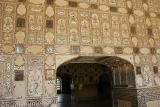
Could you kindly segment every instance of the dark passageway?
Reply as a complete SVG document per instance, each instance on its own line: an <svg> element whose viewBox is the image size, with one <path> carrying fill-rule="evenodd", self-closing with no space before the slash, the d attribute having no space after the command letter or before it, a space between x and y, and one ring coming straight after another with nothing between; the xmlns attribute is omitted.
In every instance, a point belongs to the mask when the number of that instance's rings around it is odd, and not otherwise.
<svg viewBox="0 0 160 107"><path fill-rule="evenodd" d="M69 64L60 68L59 67L59 72L57 73L57 77L61 78L62 82L62 86L61 93L58 94L58 105L55 107L59 106L57 107L112 107L112 94L111 89L112 91L111 84L112 79L110 73L104 73L107 72L111 72L107 70L109 70L110 69L105 66L98 64L94 64L86 63L88 64L82 63L84 64ZM74 90L71 90L71 83L74 84Z"/></svg>

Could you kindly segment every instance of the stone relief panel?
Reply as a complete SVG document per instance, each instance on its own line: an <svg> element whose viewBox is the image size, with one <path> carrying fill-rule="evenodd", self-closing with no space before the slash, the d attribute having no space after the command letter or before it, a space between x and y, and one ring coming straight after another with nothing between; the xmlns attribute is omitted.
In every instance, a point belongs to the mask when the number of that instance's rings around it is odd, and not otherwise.
<svg viewBox="0 0 160 107"><path fill-rule="evenodd" d="M28 37L28 39L27 40L29 44L43 44L44 42L44 24L43 26L44 22L43 24L44 20L44 14L41 14L44 12L44 8L42 6L36 5L30 5L28 9L29 12L28 17L28 26L29 24L28 29L28 34L29 32Z"/></svg>
<svg viewBox="0 0 160 107"><path fill-rule="evenodd" d="M12 63L12 57L10 56L4 55L2 56L1 54L0 59L0 69L1 67L0 74L0 81L1 79L0 87L1 85L0 90L0 94L1 98L12 98L13 92L13 83L12 85L13 81L13 70L12 72L13 68Z"/></svg>
<svg viewBox="0 0 160 107"><path fill-rule="evenodd" d="M13 4L4 3L2 7L4 11L2 12L3 16L3 26L1 27L3 27L2 31L3 29L2 34L2 42L5 44L10 44L14 43L14 38L15 24L15 14L14 16L15 10L15 5Z"/></svg>
<svg viewBox="0 0 160 107"><path fill-rule="evenodd" d="M43 56L28 56L27 59L27 72L28 70L27 75L27 95L30 97L38 97L42 96L43 92L43 78L44 74L43 76L44 65L43 67L44 61Z"/></svg>

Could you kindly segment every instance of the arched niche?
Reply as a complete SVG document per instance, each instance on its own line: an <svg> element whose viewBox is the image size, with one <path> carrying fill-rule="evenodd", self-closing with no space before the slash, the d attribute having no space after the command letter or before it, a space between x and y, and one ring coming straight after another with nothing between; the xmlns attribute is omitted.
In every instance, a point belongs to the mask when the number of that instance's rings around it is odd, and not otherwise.
<svg viewBox="0 0 160 107"><path fill-rule="evenodd" d="M122 56L82 56L70 55L62 56L60 55L56 57L56 64L57 72L60 67L68 64L85 63L95 63L103 65L111 69L112 73L113 81L113 85L117 87L135 87L135 74L134 69L133 60L132 56L129 56L124 59L126 57Z"/></svg>

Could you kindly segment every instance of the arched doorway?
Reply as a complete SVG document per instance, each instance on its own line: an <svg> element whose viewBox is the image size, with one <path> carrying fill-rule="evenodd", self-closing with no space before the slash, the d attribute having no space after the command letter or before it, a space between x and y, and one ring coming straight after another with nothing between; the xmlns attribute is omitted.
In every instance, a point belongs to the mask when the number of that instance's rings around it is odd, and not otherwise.
<svg viewBox="0 0 160 107"><path fill-rule="evenodd" d="M74 87L74 95L76 102L82 102L80 101L91 102L98 102L97 107L100 107L99 100L102 105L100 106L102 107L107 105L110 107L114 107L115 103L117 104L116 98L114 99L113 93L113 89L116 88L122 88L135 87L135 83L134 70L133 65L129 62L125 60L118 57L113 56L101 57L94 57L82 56L84 57L79 57L66 62L59 66L57 70L57 77L59 77L62 79L62 94L71 94L71 84L73 81ZM66 86L63 86L64 82ZM64 93L66 92L68 92L69 93ZM93 105L96 107L95 104Z"/></svg>

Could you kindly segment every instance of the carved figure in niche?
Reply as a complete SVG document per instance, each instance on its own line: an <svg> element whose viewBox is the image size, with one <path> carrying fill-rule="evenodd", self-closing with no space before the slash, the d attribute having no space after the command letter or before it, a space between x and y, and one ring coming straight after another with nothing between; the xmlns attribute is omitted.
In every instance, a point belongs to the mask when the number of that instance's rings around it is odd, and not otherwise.
<svg viewBox="0 0 160 107"><path fill-rule="evenodd" d="M13 19L10 17L6 17L4 18L3 31L6 32L11 32L12 31L14 27L13 23Z"/></svg>
<svg viewBox="0 0 160 107"><path fill-rule="evenodd" d="M70 13L70 17L69 21L70 25L76 25L77 23L77 13L73 12Z"/></svg>
<svg viewBox="0 0 160 107"><path fill-rule="evenodd" d="M106 22L102 24L103 37L104 36L109 36L110 34L109 28L109 26L110 28L109 23L106 23Z"/></svg>
<svg viewBox="0 0 160 107"><path fill-rule="evenodd" d="M144 66L143 73L143 81L145 86L151 86L152 84L152 77L151 79L152 75L152 72L151 74L150 67L148 66Z"/></svg>
<svg viewBox="0 0 160 107"><path fill-rule="evenodd" d="M81 35L85 36L88 35L89 35L89 30L90 32L89 26L89 22L87 20L83 20L82 22L81 20Z"/></svg>
<svg viewBox="0 0 160 107"><path fill-rule="evenodd" d="M99 18L97 17L100 17L96 14L92 14L92 27L94 28L98 28L99 26Z"/></svg>
<svg viewBox="0 0 160 107"><path fill-rule="evenodd" d="M66 32L66 21L63 19L59 19L58 21L57 28L57 32L60 34L65 34Z"/></svg>
<svg viewBox="0 0 160 107"><path fill-rule="evenodd" d="M79 31L75 28L71 28L73 29L70 29L70 32L71 36L77 36L78 32Z"/></svg>
<svg viewBox="0 0 160 107"><path fill-rule="evenodd" d="M52 69L48 69L47 71L46 69L45 76L46 80L54 80L54 70Z"/></svg>
<svg viewBox="0 0 160 107"><path fill-rule="evenodd" d="M113 32L114 40L114 45L118 46L121 45L121 40L120 36L118 32Z"/></svg>
<svg viewBox="0 0 160 107"><path fill-rule="evenodd" d="M128 28L127 24L123 24L121 25L122 33L123 38L124 37L128 37L129 36L128 32Z"/></svg>
<svg viewBox="0 0 160 107"><path fill-rule="evenodd" d="M36 19L38 24L43 24L43 17L39 15L38 17L37 15L37 19Z"/></svg>
<svg viewBox="0 0 160 107"><path fill-rule="evenodd" d="M115 29L119 29L119 25L118 18L117 16L112 16L112 28Z"/></svg>
<svg viewBox="0 0 160 107"><path fill-rule="evenodd" d="M29 18L29 22L30 24L34 23L34 15L30 15Z"/></svg>
<svg viewBox="0 0 160 107"><path fill-rule="evenodd" d="M28 93L29 91L29 95L34 96L41 96L42 92L42 80L41 69L43 68L39 67L37 66L39 65L31 65L35 67L33 68L32 69L29 73L28 81L29 85L28 88L29 86Z"/></svg>
<svg viewBox="0 0 160 107"><path fill-rule="evenodd" d="M29 18L29 26L30 30L31 30L35 31L34 30L38 31L42 30L43 24L42 26L43 22L43 17L40 15L30 15Z"/></svg>

